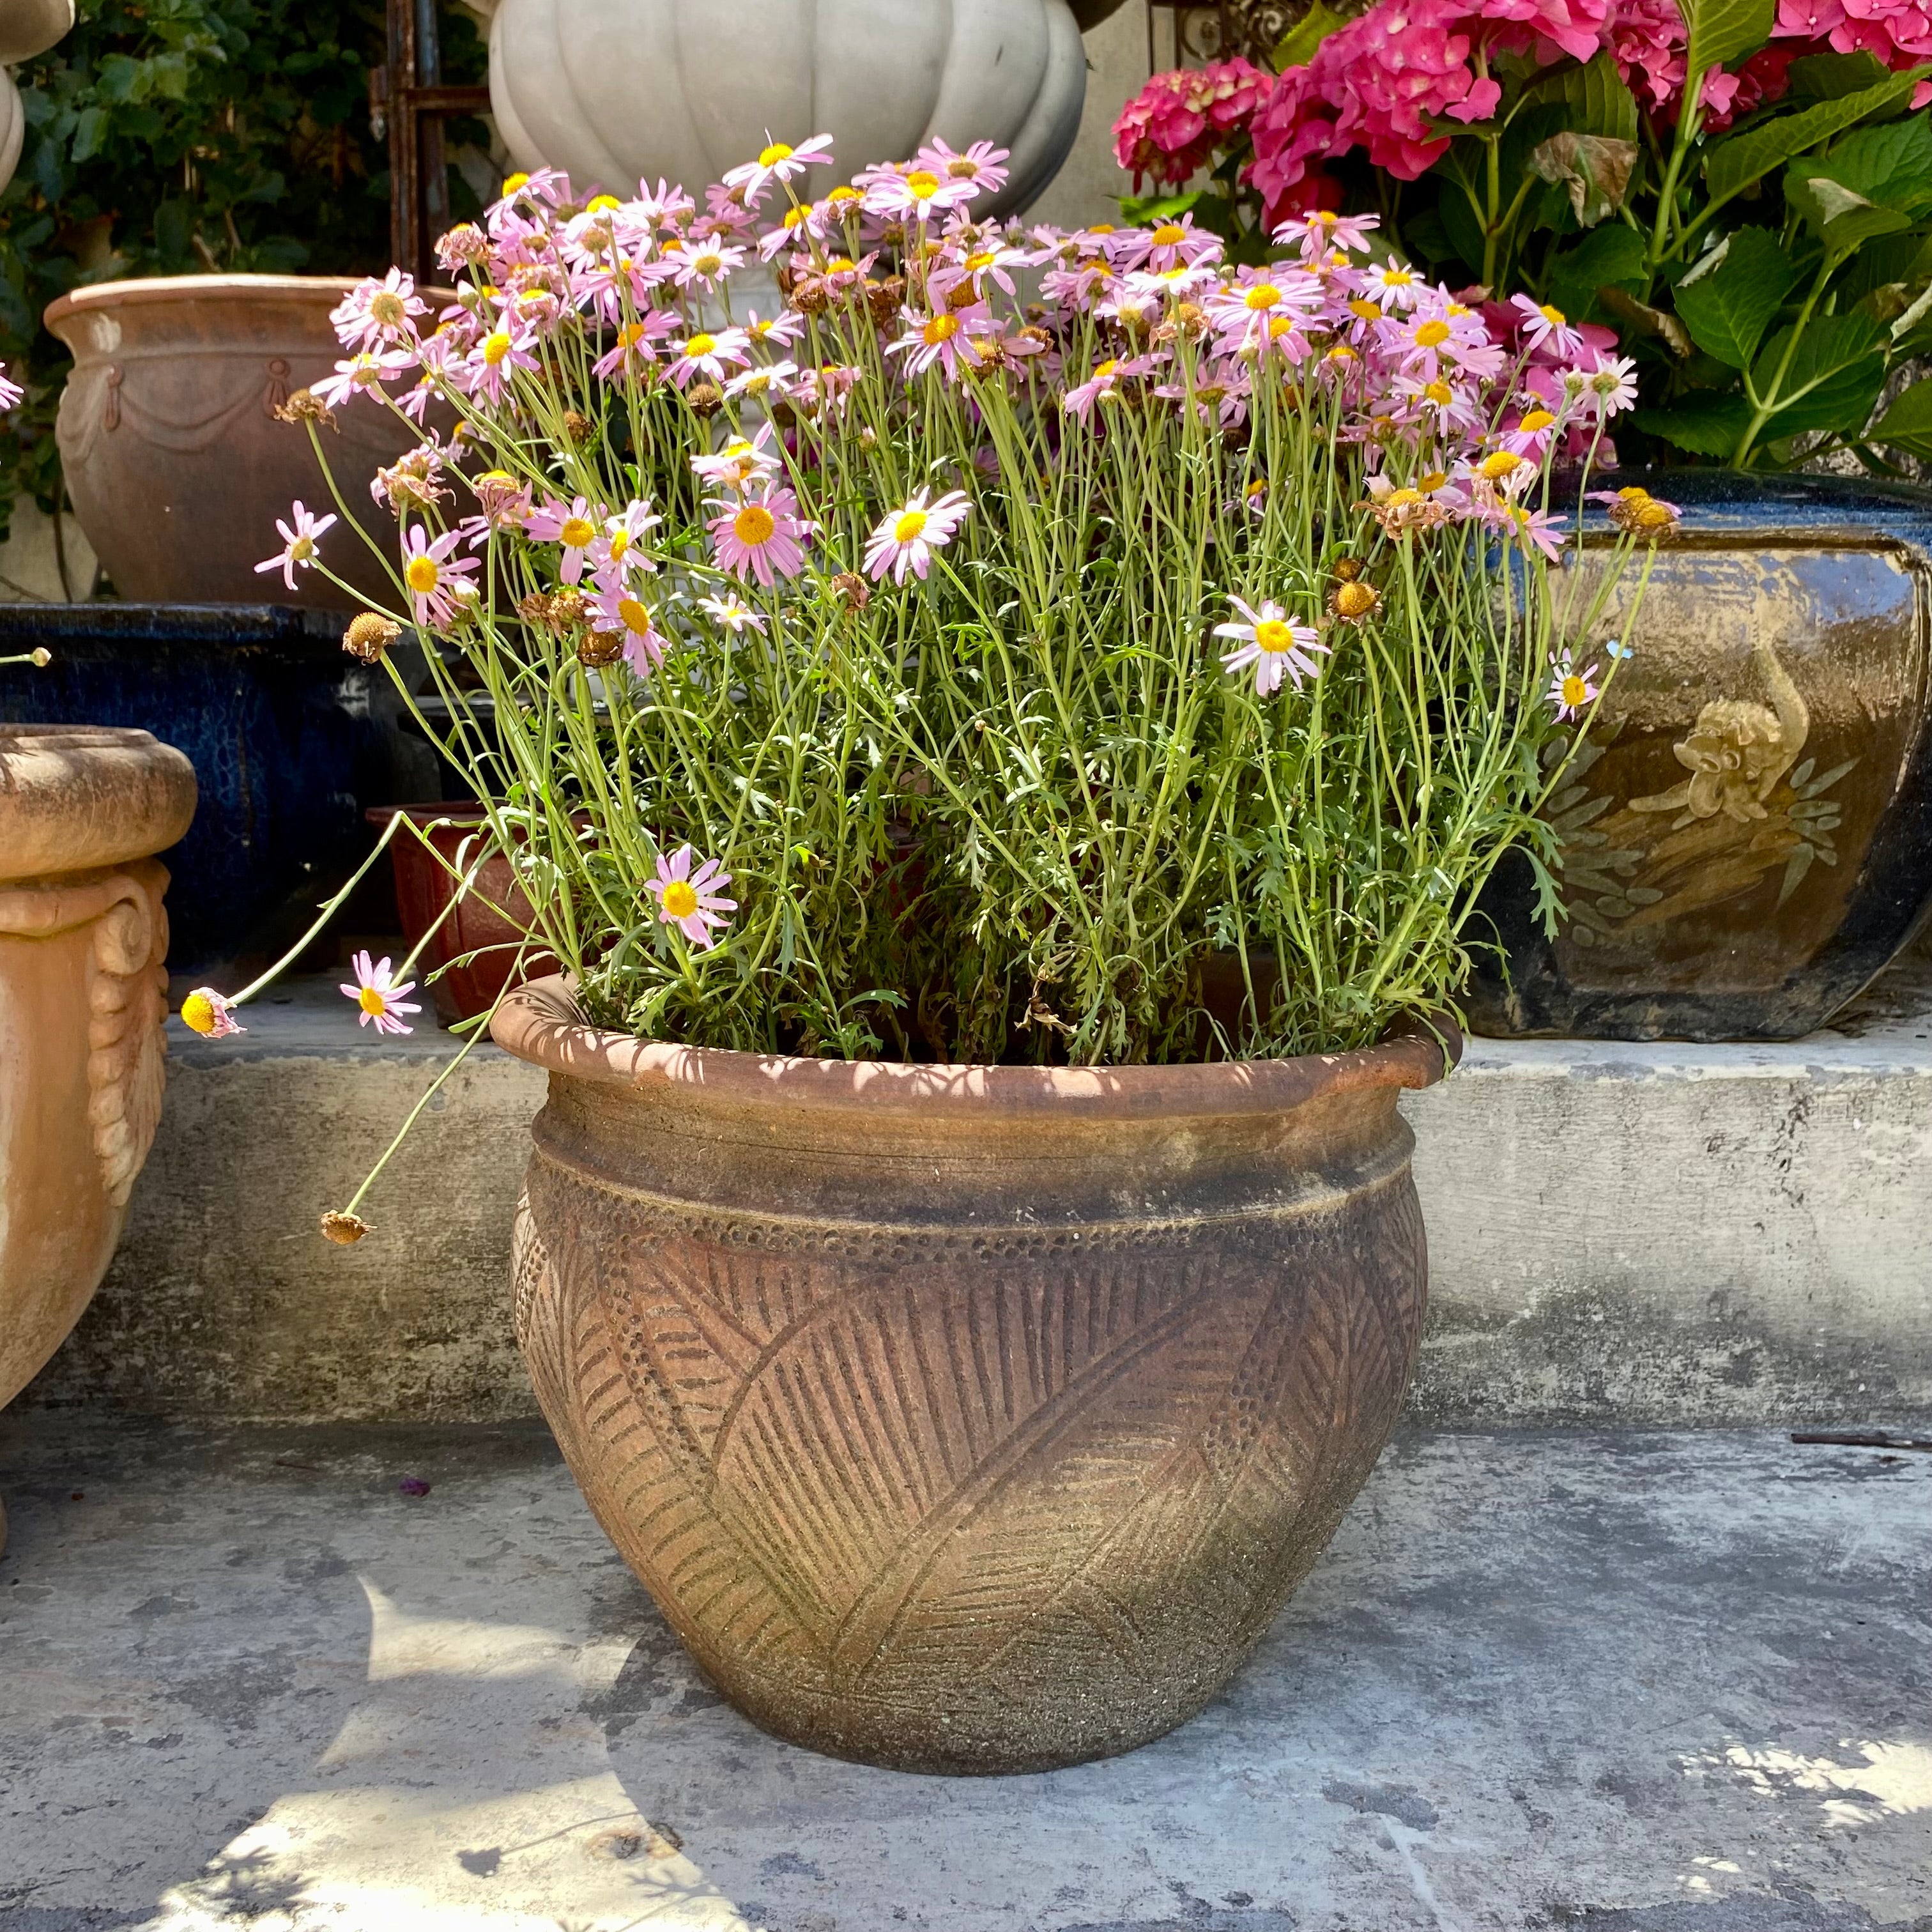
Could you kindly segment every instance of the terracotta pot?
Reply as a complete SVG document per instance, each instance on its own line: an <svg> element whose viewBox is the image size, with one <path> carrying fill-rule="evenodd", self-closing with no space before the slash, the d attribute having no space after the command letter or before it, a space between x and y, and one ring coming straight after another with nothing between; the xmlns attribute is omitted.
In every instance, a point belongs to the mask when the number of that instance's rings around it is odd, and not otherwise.
<svg viewBox="0 0 1932 1932"><path fill-rule="evenodd" d="M677 1048L588 1028L554 978L512 994L494 1024L500 1044L550 1073L518 1222L513 1267L516 1328L544 1408L590 1506L709 1676L748 1717L782 1738L836 1755L912 1771L1003 1773L1064 1766L1136 1747L1196 1714L1228 1678L1317 1558L1388 1438L1414 1358L1426 1296L1426 1246L1396 1094L1441 1077L1443 1047L1420 1036L1348 1054L1283 1061L1088 1070L849 1064Z"/></svg>
<svg viewBox="0 0 1932 1932"><path fill-rule="evenodd" d="M420 962L439 1019L445 1026L487 1012L507 984L554 969L556 960L546 952L518 974L514 950L494 951L428 980L428 974L449 961L483 948L513 947L521 943L534 914L506 857L494 853L481 867L474 896L466 896L431 939ZM399 914L409 950L413 949L448 905L456 884L448 871L413 838L400 832L390 845ZM368 823L380 829L400 810L422 826L446 818L456 821L429 831L434 848L452 864L467 867L476 863L475 839L485 819L479 806L461 802L374 808L364 814ZM526 921L520 928L492 908L498 907Z"/></svg>
<svg viewBox="0 0 1932 1932"><path fill-rule="evenodd" d="M188 759L142 730L0 724L0 1406L13 1399L61 1343L96 1289L118 1236L130 1191L152 1140L162 1100L166 1004L166 870L149 856L180 838L194 810L196 782Z"/></svg>
<svg viewBox="0 0 1932 1932"><path fill-rule="evenodd" d="M256 574L253 566L281 548L274 524L298 497L318 512L334 506L304 424L280 422L272 412L292 391L324 378L343 355L328 318L353 278L212 274L105 283L78 288L49 306L46 325L73 350L76 362L60 403L56 433L68 487L82 525L122 598L139 602L284 603L336 609L350 601L317 571L301 572L291 592L278 572ZM413 443L412 434L372 399L361 398L336 412L337 429L320 433L337 485L359 519L370 518L370 478ZM369 597L392 603L398 593L354 532L340 522L323 541L326 559ZM380 542L394 529L384 512L364 524Z"/></svg>
<svg viewBox="0 0 1932 1932"><path fill-rule="evenodd" d="M1893 958L1932 911L1932 492L1832 478L1670 471L1646 479L1656 493L1684 504L1684 535L1661 550L1630 640L1635 654L1618 668L1591 734L1547 813L1562 842L1568 920L1553 943L1540 929L1528 864L1506 861L1483 906L1504 946L1507 972L1490 955L1468 998L1471 1022L1480 1033L1706 1040L1795 1038L1822 1026ZM1632 570L1592 641L1624 633Z"/></svg>

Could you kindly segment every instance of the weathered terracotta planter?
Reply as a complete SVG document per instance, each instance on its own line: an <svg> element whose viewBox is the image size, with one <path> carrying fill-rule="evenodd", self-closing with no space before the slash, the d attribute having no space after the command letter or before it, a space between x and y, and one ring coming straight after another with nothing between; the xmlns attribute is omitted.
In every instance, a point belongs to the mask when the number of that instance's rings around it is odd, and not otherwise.
<svg viewBox="0 0 1932 1932"><path fill-rule="evenodd" d="M128 1196L154 1133L163 1095L167 928L162 901L167 874L151 855L178 840L194 812L196 781L187 758L142 730L0 724L0 1406L12 1399L58 1346L94 1292L117 1242Z"/></svg>
<svg viewBox="0 0 1932 1932"><path fill-rule="evenodd" d="M210 275L102 283L76 289L49 306L46 325L73 350L76 363L61 400L56 433L68 489L82 527L122 598L147 602L274 602L334 609L350 600L316 570L301 572L291 592L278 572L256 574L253 566L280 548L274 522L298 497L315 511L334 507L304 425L279 422L272 412L292 392L326 377L343 354L328 317L354 280L328 277ZM362 398L335 412L337 429L321 433L336 483L360 519L370 517L369 480L413 443L409 430L374 400ZM398 593L352 530L340 523L324 542L326 561L369 597L393 601ZM386 512L364 526L378 536L392 526Z"/></svg>
<svg viewBox="0 0 1932 1932"><path fill-rule="evenodd" d="M1316 1560L1388 1438L1414 1360L1426 1297L1426 1246L1396 1094L1442 1076L1443 1048L1422 1036L1330 1058L1102 1070L860 1064L678 1048L584 1026L554 979L512 994L494 1024L500 1042L550 1073L519 1220L514 1267L516 1327L543 1406L591 1507L710 1677L747 1715L784 1738L834 1754L914 1771L994 1773L1059 1766L1134 1748L1190 1718L1226 1682Z"/></svg>

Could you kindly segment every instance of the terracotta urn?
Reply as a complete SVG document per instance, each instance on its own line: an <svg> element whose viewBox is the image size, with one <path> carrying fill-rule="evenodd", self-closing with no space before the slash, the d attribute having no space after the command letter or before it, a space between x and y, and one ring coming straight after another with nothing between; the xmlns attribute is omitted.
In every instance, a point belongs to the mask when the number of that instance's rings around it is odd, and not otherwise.
<svg viewBox="0 0 1932 1932"><path fill-rule="evenodd" d="M152 855L179 840L194 812L196 784L188 760L144 730L0 724L0 1406L12 1399L53 1353L94 1294L118 1240L130 1190L152 1143L162 1105L166 982L166 870Z"/></svg>
<svg viewBox="0 0 1932 1932"><path fill-rule="evenodd" d="M982 138L1011 152L1006 188L974 206L980 215L1017 212L1038 196L1065 160L1080 124L1087 72L1080 28L1113 10L1106 0L965 0L881 8L876 0L777 0L734 14L691 0L469 0L489 20L490 91L496 124L520 168L562 167L579 190L634 194L640 178L680 182L695 194L776 140L794 142L829 131L839 167L811 190L818 194L870 163L907 158L935 134L960 149Z"/></svg>
<svg viewBox="0 0 1932 1932"><path fill-rule="evenodd" d="M744 1713L779 1737L837 1756L925 1772L1015 1772L1065 1766L1134 1748L1190 1718L1227 1682L1321 1552L1390 1434L1414 1360L1426 1299L1426 1249L1397 1096L1444 1072L1444 1046L1420 1034L1360 1052L1282 1061L1083 1069L865 1064L762 1056L648 1042L584 1024L554 978L512 993L494 1022L500 1043L548 1072L512 1261L516 1329L544 1408L591 1508L710 1678Z"/></svg>
<svg viewBox="0 0 1932 1932"><path fill-rule="evenodd" d="M274 412L292 392L326 377L344 355L328 316L354 282L351 278L213 274L102 283L76 289L49 306L45 322L76 357L58 412L57 436L67 485L82 526L122 598L143 602L290 604L335 609L352 602L316 570L301 572L292 592L278 572L257 573L254 566L281 548L274 523L297 498L318 512L336 508L304 424L279 421ZM320 432L338 488L373 536L394 538L391 519L371 517L370 479L417 440L410 428L369 398L358 398ZM354 532L340 522L324 541L325 560L371 598L392 602L400 593Z"/></svg>

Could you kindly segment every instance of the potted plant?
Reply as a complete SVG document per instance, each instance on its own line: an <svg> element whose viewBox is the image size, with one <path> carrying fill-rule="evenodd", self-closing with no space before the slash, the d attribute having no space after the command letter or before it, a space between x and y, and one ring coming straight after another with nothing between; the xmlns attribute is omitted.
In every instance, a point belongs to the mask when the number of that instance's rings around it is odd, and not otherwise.
<svg viewBox="0 0 1932 1932"><path fill-rule="evenodd" d="M185 757L141 730L0 724L0 1035L8 1044L0 1059L0 1406L11 1400L54 1352L92 1298L114 1251L130 1191L156 1130L163 1096L167 925L162 901L168 875L153 856L181 838L194 810L195 777Z"/></svg>
<svg viewBox="0 0 1932 1932"><path fill-rule="evenodd" d="M1355 223L1298 224L1265 267L1239 270L1189 226L1060 235L976 219L974 188L920 155L821 192L801 154L735 169L705 205L668 189L579 204L560 178L534 176L443 247L460 294L416 356L471 424L456 458L429 448L377 544L397 572L394 603L357 617L345 642L372 658L415 626L449 722L440 731L562 972L500 1001L494 1036L550 1074L516 1237L516 1324L545 1410L590 1504L712 1678L761 1724L818 1749L928 1771L1040 1768L1132 1747L1196 1712L1235 1669L1321 1550L1392 1426L1420 1335L1426 1264L1397 1095L1446 1071L1484 881L1512 849L1548 857L1538 813L1616 664L1569 651L1675 522L1667 504L1616 497L1610 566L1592 582L1552 567L1573 534L1546 496L1553 453L1574 433L1586 453L1628 398L1616 364L1575 344L1556 411L1522 400L1523 364L1439 287L1372 299ZM412 962L362 962L346 992L368 1024L406 1026ZM778 260L788 303L776 317L740 314L731 273L762 252ZM335 532L284 544L294 567L332 568ZM325 1221L332 1239L364 1238L365 1189Z"/></svg>

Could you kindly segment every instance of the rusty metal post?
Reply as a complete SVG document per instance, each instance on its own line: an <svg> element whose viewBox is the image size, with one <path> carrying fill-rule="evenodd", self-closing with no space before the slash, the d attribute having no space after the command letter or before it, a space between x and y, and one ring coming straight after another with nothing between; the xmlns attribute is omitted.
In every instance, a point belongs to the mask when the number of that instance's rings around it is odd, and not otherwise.
<svg viewBox="0 0 1932 1932"><path fill-rule="evenodd" d="M386 131L391 168L392 249L394 261L424 284L435 279L434 241L449 226L450 212L442 122L446 117L482 113L490 104L487 87L445 86L442 81L437 0L387 0L388 58L385 68L370 74L370 125L379 137Z"/></svg>

